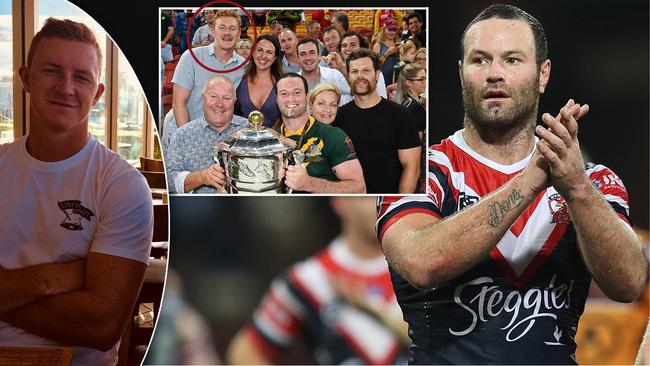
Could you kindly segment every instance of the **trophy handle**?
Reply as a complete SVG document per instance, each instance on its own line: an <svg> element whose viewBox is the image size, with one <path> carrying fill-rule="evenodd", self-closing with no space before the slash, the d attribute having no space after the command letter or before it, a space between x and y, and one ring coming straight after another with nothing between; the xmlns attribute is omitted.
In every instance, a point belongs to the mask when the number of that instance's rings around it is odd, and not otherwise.
<svg viewBox="0 0 650 366"><path fill-rule="evenodd" d="M230 176L229 171L227 167L226 156L222 150L217 150L217 159L219 164L224 171L226 178L224 184L224 189L227 193L232 194L237 194L237 189L232 183L232 179Z"/></svg>

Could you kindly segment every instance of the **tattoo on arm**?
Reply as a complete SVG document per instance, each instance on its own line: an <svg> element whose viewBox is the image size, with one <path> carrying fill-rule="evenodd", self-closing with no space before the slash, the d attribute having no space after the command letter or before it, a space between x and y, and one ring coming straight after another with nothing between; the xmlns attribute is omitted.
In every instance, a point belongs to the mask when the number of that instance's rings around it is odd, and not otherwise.
<svg viewBox="0 0 650 366"><path fill-rule="evenodd" d="M508 212L517 207L522 203L524 198L519 189L513 189L509 196L503 201L493 203L488 206L488 210L489 216L488 222L490 226L495 227L502 223L505 216Z"/></svg>

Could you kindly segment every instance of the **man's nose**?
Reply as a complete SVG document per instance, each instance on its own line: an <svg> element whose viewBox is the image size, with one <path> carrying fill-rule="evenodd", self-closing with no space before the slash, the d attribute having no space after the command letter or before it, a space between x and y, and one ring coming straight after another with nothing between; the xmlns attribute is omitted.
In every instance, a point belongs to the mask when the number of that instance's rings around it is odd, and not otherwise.
<svg viewBox="0 0 650 366"><path fill-rule="evenodd" d="M495 83L504 81L504 72L503 68L501 64L494 61L490 63L488 77L488 82Z"/></svg>
<svg viewBox="0 0 650 366"><path fill-rule="evenodd" d="M73 75L66 73L62 73L56 82L55 86L55 90L60 93L64 95L72 95L74 92L74 86Z"/></svg>

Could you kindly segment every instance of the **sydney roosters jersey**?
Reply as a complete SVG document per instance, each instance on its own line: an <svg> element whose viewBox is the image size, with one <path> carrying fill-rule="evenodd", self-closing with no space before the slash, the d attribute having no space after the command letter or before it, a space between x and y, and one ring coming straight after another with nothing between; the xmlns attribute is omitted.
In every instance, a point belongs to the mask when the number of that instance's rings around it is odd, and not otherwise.
<svg viewBox="0 0 650 366"><path fill-rule="evenodd" d="M478 364L482 363L519 364L575 364L575 337L579 318L583 311L591 276L582 260L576 244L576 236L564 199L551 187L540 193L487 256L463 274L432 289L421 290L414 287L391 268L391 276L398 301L409 324L409 333L413 341L410 351L410 363ZM511 179L525 168L532 155L517 163L506 166L490 161L471 150L465 142L461 130L428 150L428 193L426 197L385 197L378 200L378 218L377 229L380 239L391 224L410 213L423 213L442 219L473 204ZM586 173L621 218L628 222L628 196L620 179L609 169L601 165L586 164Z"/></svg>
<svg viewBox="0 0 650 366"><path fill-rule="evenodd" d="M382 304L386 312L394 312L396 317L401 318L401 311L395 297L386 261L383 255L371 260L358 258L346 247L340 238L316 255L291 267L284 274L275 279L253 315L252 321L246 329L248 335L269 360L276 360L277 352L288 347L296 337L305 337L312 347L315 360L322 364L383 364L406 363L407 351L400 343L398 338L377 319L339 299L329 280L334 277L359 286L358 294L367 300Z"/></svg>

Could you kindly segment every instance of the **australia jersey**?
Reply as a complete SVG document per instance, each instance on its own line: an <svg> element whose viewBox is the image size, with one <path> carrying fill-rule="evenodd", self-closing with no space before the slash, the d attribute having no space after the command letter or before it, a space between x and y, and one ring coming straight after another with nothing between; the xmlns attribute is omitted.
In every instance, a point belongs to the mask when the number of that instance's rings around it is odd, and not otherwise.
<svg viewBox="0 0 650 366"><path fill-rule="evenodd" d="M383 255L371 260L358 258L346 247L340 238L313 257L292 266L285 273L274 280L244 331L271 362L276 359L278 351L289 347L296 337L304 337L312 348L315 360L322 364L392 364L401 361L406 362L406 350L400 343L398 338L377 319L339 299L329 280L335 277L345 281L360 284L360 295L385 307L387 312L393 312L401 318L401 313L392 288L387 264Z"/></svg>
<svg viewBox="0 0 650 366"><path fill-rule="evenodd" d="M408 324L413 344L410 350L410 363L477 364L481 363L520 364L562 364L575 363L575 337L579 318L583 311L591 276L581 258L565 200L552 186L540 193L487 256L461 275L432 289L417 289L391 268L391 275L396 295ZM391 224L410 213L422 213L443 219L473 204L511 179L525 168L532 155L512 165L500 165L479 155L466 144L461 130L428 150L428 189L426 197L386 197L378 199L378 218L377 229L380 239ZM619 216L628 223L628 197L621 180L609 169L601 165L586 164L586 173L596 188L600 190Z"/></svg>

